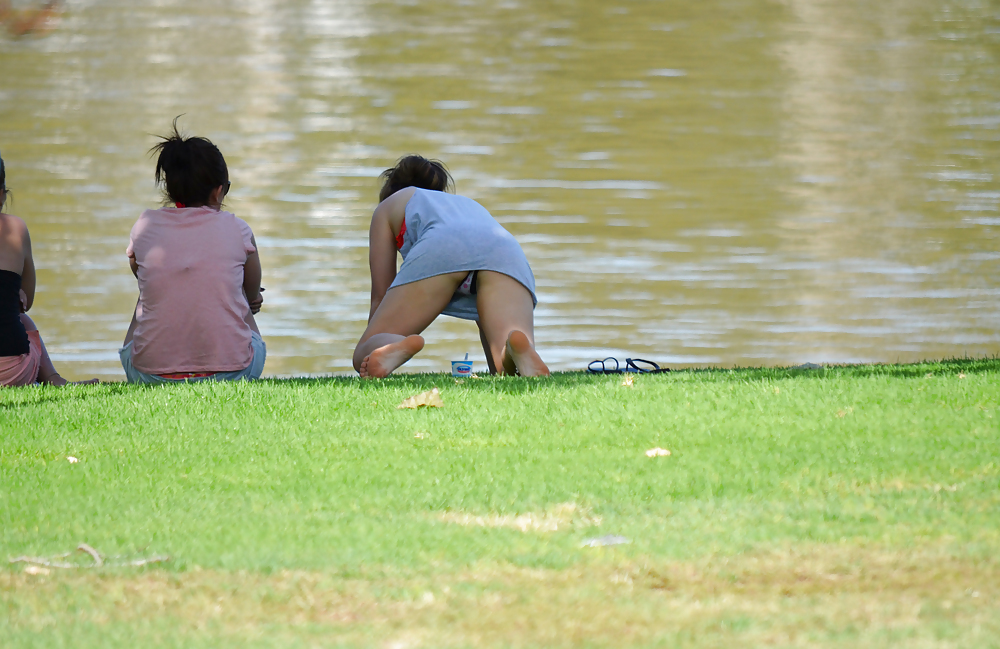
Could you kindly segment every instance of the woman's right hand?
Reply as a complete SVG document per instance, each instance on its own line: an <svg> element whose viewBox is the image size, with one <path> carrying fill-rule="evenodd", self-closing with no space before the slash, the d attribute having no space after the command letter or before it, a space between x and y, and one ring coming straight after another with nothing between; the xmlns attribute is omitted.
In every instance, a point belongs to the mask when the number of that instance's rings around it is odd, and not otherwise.
<svg viewBox="0 0 1000 649"><path fill-rule="evenodd" d="M257 314L261 309L263 301L262 288L258 294L257 298L249 302L250 310L252 314Z"/></svg>

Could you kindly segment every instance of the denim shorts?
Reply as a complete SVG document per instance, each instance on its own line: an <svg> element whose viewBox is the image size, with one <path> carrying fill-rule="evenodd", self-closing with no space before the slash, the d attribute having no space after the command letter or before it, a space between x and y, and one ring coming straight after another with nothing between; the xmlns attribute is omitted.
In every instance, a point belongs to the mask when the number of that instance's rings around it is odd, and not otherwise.
<svg viewBox="0 0 1000 649"><path fill-rule="evenodd" d="M148 384L193 382L208 381L233 381L259 379L262 373L266 357L266 345L258 332L251 332L252 336L251 344L253 352L253 356L249 366L242 370L217 373L203 377L180 379L171 379L152 374L146 374L136 369L132 363L132 342L119 350L120 359L126 375L127 382Z"/></svg>

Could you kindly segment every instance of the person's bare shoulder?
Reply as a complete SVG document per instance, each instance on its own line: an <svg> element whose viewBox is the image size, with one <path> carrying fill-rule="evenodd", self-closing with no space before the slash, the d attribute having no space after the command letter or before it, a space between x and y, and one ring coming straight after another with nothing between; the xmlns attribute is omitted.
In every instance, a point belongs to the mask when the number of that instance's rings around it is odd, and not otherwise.
<svg viewBox="0 0 1000 649"><path fill-rule="evenodd" d="M23 231L27 231L26 223L21 218L11 214L0 212L0 223L4 223L7 227L16 228Z"/></svg>
<svg viewBox="0 0 1000 649"><path fill-rule="evenodd" d="M0 237L9 245L14 245L18 246L28 237L28 229L26 223L20 218L14 215L0 212Z"/></svg>
<svg viewBox="0 0 1000 649"><path fill-rule="evenodd" d="M406 207L410 199L415 192L415 187L407 187L396 192L388 197L377 206L374 213L375 218L384 218L392 225L394 230L397 230L405 215Z"/></svg>
<svg viewBox="0 0 1000 649"><path fill-rule="evenodd" d="M0 268L20 273L24 263L25 256L28 252L28 231L25 222L20 218L10 214L0 213Z"/></svg>

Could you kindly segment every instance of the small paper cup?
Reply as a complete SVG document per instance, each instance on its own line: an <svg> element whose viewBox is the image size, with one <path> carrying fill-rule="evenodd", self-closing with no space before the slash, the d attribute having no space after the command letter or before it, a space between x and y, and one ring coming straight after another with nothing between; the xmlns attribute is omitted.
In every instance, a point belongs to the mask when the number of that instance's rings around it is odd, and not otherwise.
<svg viewBox="0 0 1000 649"><path fill-rule="evenodd" d="M462 360L462 361L451 361L452 369L452 373L453 377L469 377L472 373L473 361Z"/></svg>

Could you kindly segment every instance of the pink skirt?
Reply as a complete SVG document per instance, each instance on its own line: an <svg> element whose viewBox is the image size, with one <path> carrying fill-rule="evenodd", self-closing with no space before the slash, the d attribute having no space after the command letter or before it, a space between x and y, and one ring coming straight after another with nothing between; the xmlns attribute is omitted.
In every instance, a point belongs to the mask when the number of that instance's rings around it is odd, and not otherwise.
<svg viewBox="0 0 1000 649"><path fill-rule="evenodd" d="M0 386L20 386L33 384L37 382L42 356L42 344L39 332L36 330L26 332L29 339L29 352L19 356L0 357Z"/></svg>

